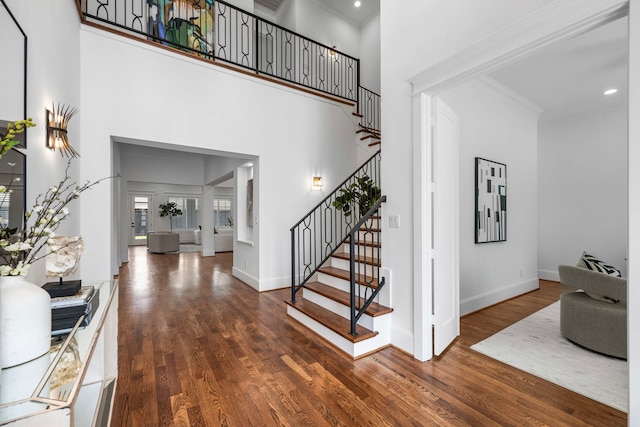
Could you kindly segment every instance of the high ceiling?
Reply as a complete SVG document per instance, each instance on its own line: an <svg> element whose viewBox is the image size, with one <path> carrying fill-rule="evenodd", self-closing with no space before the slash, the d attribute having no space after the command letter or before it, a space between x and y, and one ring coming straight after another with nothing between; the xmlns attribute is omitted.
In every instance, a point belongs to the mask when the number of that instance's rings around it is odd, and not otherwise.
<svg viewBox="0 0 640 427"><path fill-rule="evenodd" d="M544 110L540 117L541 122L560 120L594 111L610 108L625 104L627 100L627 69L628 47L627 37L628 19L623 18L571 39L551 45L539 53L504 67L490 74L490 77L526 98ZM611 88L619 89L615 95L603 96L604 91Z"/></svg>
<svg viewBox="0 0 640 427"><path fill-rule="evenodd" d="M357 8L354 6L355 0L315 0L319 3L337 15L344 17L353 22L360 24L375 14L377 14L379 9L379 0L360 0L361 5ZM283 0L254 0L254 3L275 11L278 9Z"/></svg>

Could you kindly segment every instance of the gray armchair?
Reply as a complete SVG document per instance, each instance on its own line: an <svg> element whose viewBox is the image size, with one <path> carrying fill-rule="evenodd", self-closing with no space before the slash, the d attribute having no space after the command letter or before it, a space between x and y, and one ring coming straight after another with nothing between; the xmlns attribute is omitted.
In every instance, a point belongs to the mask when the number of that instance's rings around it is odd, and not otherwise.
<svg viewBox="0 0 640 427"><path fill-rule="evenodd" d="M562 335L574 343L597 352L616 357L627 359L627 279L620 278L578 267L559 265L560 280L565 285L585 291L581 291L562 293L560 300L560 327Z"/></svg>

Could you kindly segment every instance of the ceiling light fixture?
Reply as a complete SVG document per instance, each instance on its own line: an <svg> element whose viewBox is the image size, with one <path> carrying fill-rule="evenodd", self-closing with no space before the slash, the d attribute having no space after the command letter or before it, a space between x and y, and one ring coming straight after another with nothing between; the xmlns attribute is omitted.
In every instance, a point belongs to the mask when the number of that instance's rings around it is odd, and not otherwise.
<svg viewBox="0 0 640 427"><path fill-rule="evenodd" d="M606 95L610 95L615 94L618 90L614 88L615 89L610 89L605 91L603 94Z"/></svg>
<svg viewBox="0 0 640 427"><path fill-rule="evenodd" d="M361 2L359 1L355 1L354 5L355 7L359 7L361 6Z"/></svg>

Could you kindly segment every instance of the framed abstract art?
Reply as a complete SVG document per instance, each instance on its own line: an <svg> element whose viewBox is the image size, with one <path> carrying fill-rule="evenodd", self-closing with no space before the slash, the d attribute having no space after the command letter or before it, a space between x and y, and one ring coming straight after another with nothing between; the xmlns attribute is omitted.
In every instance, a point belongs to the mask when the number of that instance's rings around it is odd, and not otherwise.
<svg viewBox="0 0 640 427"><path fill-rule="evenodd" d="M484 243L506 241L507 237L507 165L497 162L477 157L475 157L475 243Z"/></svg>

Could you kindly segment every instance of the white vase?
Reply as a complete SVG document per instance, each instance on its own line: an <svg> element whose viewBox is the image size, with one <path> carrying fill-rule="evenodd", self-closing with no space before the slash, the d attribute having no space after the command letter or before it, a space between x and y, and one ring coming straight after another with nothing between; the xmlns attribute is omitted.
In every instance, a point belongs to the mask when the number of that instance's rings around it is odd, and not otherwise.
<svg viewBox="0 0 640 427"><path fill-rule="evenodd" d="M42 288L28 281L22 276L0 276L0 368L12 367L35 359L49 351L51 344L51 306L49 294Z"/></svg>

